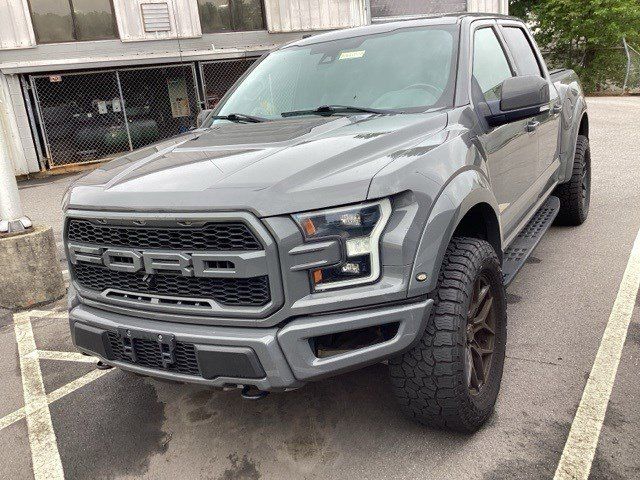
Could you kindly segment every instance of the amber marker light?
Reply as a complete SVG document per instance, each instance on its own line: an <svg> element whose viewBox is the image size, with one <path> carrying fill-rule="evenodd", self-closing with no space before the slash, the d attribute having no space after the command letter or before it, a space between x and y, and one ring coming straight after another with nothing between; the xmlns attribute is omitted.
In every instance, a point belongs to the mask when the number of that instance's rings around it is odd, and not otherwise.
<svg viewBox="0 0 640 480"><path fill-rule="evenodd" d="M321 269L317 269L313 272L313 276L314 284L316 285L322 282L322 278L323 278Z"/></svg>
<svg viewBox="0 0 640 480"><path fill-rule="evenodd" d="M307 218L304 222L304 226L305 232L310 237L316 234L316 229L314 224L311 218Z"/></svg>

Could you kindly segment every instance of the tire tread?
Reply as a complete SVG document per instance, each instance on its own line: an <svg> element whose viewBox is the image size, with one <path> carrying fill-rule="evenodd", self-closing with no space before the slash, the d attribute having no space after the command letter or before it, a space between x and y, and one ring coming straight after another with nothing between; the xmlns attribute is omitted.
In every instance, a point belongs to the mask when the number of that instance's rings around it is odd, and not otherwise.
<svg viewBox="0 0 640 480"><path fill-rule="evenodd" d="M555 190L554 195L560 199L560 210L556 218L556 224L561 225L577 226L583 223L586 219L588 211L584 211L582 200L582 171L585 163L590 167L588 164L590 160L589 149L589 141L586 136L578 135L577 139L571 178L568 182L558 185Z"/></svg>
<svg viewBox="0 0 640 480"><path fill-rule="evenodd" d="M497 275L501 278L500 265L496 253L488 242L476 238L454 237L448 246L439 275L432 312L422 338L412 350L390 360L389 366L392 388L402 408L409 416L426 425L452 430L470 432L477 430L486 420L493 410L493 405L488 409L474 408L473 402L468 401L468 393L464 373L464 360L460 354L464 347L460 329L466 327L466 310L469 299L470 287L481 264L488 259L492 263Z"/></svg>

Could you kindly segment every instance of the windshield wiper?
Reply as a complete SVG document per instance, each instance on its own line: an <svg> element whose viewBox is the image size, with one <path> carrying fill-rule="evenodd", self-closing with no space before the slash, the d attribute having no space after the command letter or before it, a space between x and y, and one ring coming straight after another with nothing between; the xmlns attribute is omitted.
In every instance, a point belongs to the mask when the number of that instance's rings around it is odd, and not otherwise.
<svg viewBox="0 0 640 480"><path fill-rule="evenodd" d="M307 115L330 115L344 113L361 113L384 114L402 113L399 110L379 109L362 107L343 105L323 105L314 109L308 110L303 110L284 112L281 115L285 117Z"/></svg>
<svg viewBox="0 0 640 480"><path fill-rule="evenodd" d="M267 121L268 119L261 117L254 116L240 113L232 113L227 115L215 115L208 118L208 120L227 120L235 122L244 122L259 123Z"/></svg>

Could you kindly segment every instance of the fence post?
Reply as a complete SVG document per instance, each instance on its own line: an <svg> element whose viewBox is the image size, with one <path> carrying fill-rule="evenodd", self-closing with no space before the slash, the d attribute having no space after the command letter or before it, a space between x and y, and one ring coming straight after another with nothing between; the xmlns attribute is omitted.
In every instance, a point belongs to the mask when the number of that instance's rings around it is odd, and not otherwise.
<svg viewBox="0 0 640 480"><path fill-rule="evenodd" d="M629 51L628 45L624 36L622 40L625 52L627 59L627 65L625 79L623 85L623 95L626 91L626 89L629 76L631 67L631 57Z"/></svg>

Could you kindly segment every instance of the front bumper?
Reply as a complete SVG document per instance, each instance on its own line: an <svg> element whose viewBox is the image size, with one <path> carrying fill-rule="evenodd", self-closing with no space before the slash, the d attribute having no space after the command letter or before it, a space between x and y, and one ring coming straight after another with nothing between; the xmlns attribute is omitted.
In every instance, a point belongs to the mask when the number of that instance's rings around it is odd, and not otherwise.
<svg viewBox="0 0 640 480"><path fill-rule="evenodd" d="M376 306L367 309L299 317L282 327L258 328L230 327L172 323L114 313L80 304L71 309L69 316L73 341L78 349L101 358L106 363L141 374L177 381L195 383L219 387L234 385L251 385L265 391L295 389L310 381L330 376L378 362L408 349L421 337L434 300L427 299L410 303ZM155 368L141 365L135 356L124 361L115 354L112 342L115 335L120 339L128 334L134 338L144 338L151 347L163 351L162 343L168 338L181 345L188 345L195 358L196 370L188 374L176 372L170 364L164 368L162 362ZM309 341L315 337L396 323L398 331L388 340L339 353L325 358L316 357ZM164 338L156 346L153 341L160 337Z"/></svg>

